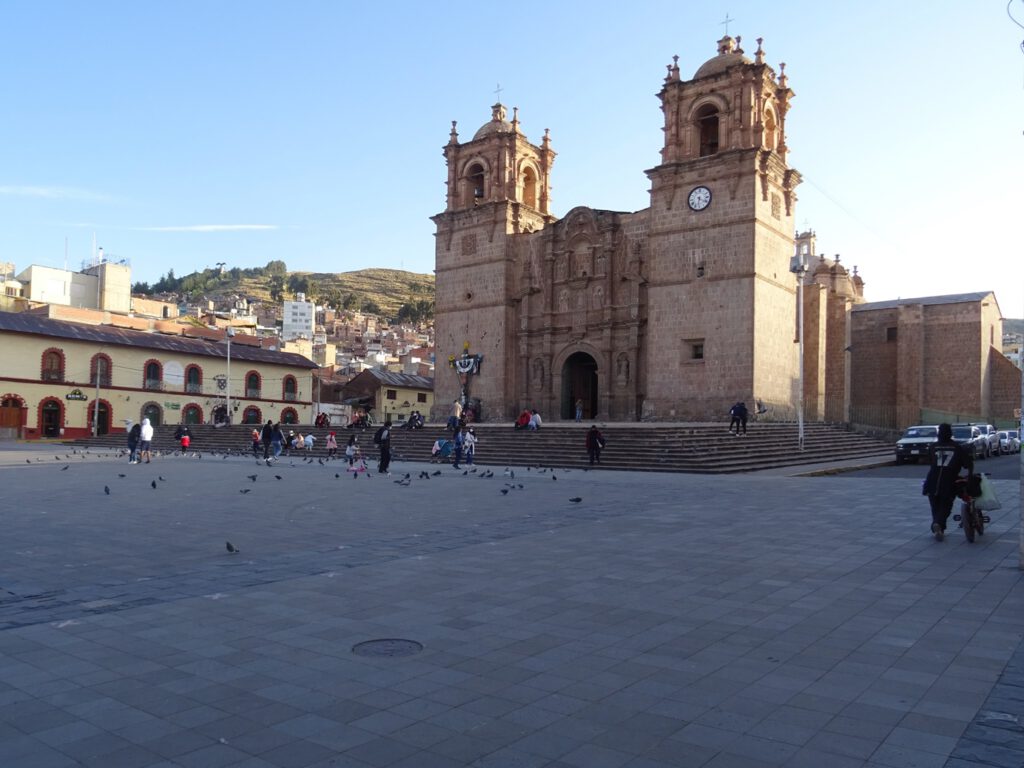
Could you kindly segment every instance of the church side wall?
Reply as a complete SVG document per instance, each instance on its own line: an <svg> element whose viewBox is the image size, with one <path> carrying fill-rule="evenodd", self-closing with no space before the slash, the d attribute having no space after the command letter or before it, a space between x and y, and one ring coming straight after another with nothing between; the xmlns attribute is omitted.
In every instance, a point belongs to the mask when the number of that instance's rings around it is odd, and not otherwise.
<svg viewBox="0 0 1024 768"><path fill-rule="evenodd" d="M991 360L990 366L992 373L992 396L989 417L997 426L1015 428L1020 420L1014 419L1014 410L1021 407L1021 382L1022 372L1012 362L996 349L991 348L988 353Z"/></svg>
<svg viewBox="0 0 1024 768"><path fill-rule="evenodd" d="M982 329L977 305L973 303L932 304L923 308L922 320L924 325L924 347L921 358L923 369L922 407L957 414L969 414L971 418L981 418L985 415L982 399L981 372L983 367L982 352ZM987 343L984 347L986 362L988 347Z"/></svg>
<svg viewBox="0 0 1024 768"><path fill-rule="evenodd" d="M898 322L898 314L895 308L852 313L851 378L850 412L849 419L853 423L895 427L895 412L898 357L896 340L887 341L887 328L896 327ZM887 410L893 415L887 420L882 417Z"/></svg>
<svg viewBox="0 0 1024 768"><path fill-rule="evenodd" d="M825 288L815 284L806 284L804 288L804 348L805 418L811 422L824 419L824 406L826 393L825 362L827 320ZM797 330L794 326L794 339L797 335Z"/></svg>
<svg viewBox="0 0 1024 768"><path fill-rule="evenodd" d="M827 319L825 359L825 420L834 423L845 423L851 421L849 410L852 406L852 361L854 345L850 342L852 332L850 310L852 302L842 297L827 293L827 289L823 289L826 297L826 309Z"/></svg>
<svg viewBox="0 0 1024 768"><path fill-rule="evenodd" d="M789 262L794 250L793 240L782 231L781 210L779 220L773 217L767 204L755 195L760 211L760 217L754 232L754 263L757 276L754 286L753 313L753 379L750 390L742 393L741 399L749 403L758 398L771 403L786 404L795 409L799 396L799 345L794 343L796 323L796 278L789 270Z"/></svg>

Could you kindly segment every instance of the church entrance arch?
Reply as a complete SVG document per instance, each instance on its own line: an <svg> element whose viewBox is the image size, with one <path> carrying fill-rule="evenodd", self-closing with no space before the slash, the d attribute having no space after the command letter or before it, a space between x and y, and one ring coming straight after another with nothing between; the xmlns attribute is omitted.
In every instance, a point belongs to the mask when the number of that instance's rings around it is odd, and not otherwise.
<svg viewBox="0 0 1024 768"><path fill-rule="evenodd" d="M562 419L570 420L575 418L575 404L577 400L583 400L583 419L594 419L598 411L598 364L590 354L583 352L575 352L566 359L562 366L561 387L561 402L560 415Z"/></svg>

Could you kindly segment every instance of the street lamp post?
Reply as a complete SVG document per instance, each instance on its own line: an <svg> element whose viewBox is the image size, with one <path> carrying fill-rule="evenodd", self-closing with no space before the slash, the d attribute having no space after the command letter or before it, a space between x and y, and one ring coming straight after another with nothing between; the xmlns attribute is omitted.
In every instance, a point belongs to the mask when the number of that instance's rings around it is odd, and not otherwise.
<svg viewBox="0 0 1024 768"><path fill-rule="evenodd" d="M230 326L226 329L227 352L226 369L226 424L231 425L231 383L230 372L231 350L231 338L235 335L234 328Z"/></svg>
<svg viewBox="0 0 1024 768"><path fill-rule="evenodd" d="M797 408L798 430L798 449L802 452L804 448L804 414L805 406L804 383L804 314L803 297L804 277L809 268L805 260L805 254L802 250L798 250L791 259L790 270L796 275L797 285L798 345L798 389Z"/></svg>

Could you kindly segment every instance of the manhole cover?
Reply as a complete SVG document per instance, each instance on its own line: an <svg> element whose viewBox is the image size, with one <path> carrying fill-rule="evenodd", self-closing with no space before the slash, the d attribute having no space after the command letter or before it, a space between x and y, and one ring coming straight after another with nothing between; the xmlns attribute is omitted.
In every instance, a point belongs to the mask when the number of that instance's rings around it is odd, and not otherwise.
<svg viewBox="0 0 1024 768"><path fill-rule="evenodd" d="M423 650L423 645L415 641L404 639L376 639L357 644L352 648L352 652L357 655L371 657L401 657L414 655Z"/></svg>

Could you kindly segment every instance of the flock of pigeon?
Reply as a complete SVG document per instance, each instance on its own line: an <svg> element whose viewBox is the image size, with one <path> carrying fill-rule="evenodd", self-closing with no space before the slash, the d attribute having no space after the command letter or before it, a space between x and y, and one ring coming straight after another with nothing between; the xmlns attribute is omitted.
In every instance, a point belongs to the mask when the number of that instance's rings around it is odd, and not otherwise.
<svg viewBox="0 0 1024 768"><path fill-rule="evenodd" d="M103 453L93 453L87 449L82 451L73 448L72 453L54 457L56 461L69 460L74 456L84 460L88 456L103 458L125 459L128 451L120 450ZM516 476L514 468L506 467L501 475L507 479L499 491L502 496L507 496L511 491L525 490L524 483L515 481ZM479 479L491 479L495 477L495 470L487 469L481 471L476 467L469 467L462 470L461 476ZM346 473L351 473L354 480L364 473L367 478L373 477L364 464L352 468L346 467ZM440 468L432 472L424 470L418 473L417 480L426 481L436 478L444 474ZM202 459L205 455L197 451L185 454L175 452L166 454L162 457ZM303 457L300 463L327 466L332 459ZM550 473L551 481L558 481L554 468L536 467L536 476L544 476ZM413 478L411 473L405 473L402 477L393 481L397 485L404 487L412 486ZM208 453L212 457L220 456L224 459L234 456L250 458L250 455L240 452ZM226 551L230 554L236 554L242 551L227 540ZM161 475L150 483L152 489L156 490L159 486L158 482L168 482ZM256 483L259 477L256 473L245 476L252 483ZM583 501L582 497L576 496L568 499L571 503L577 504ZM110 496L112 492L109 485L103 485L104 494ZM247 494L251 492L252 488L241 488L238 493ZM274 477L278 482L284 479L282 475L275 473ZM338 480L344 475L337 471L334 476ZM124 473L118 473L118 477L122 479L128 476ZM59 471L66 471L71 465L67 464ZM533 472L535 467L526 467L527 472ZM161 458L160 452L154 452L154 457ZM25 459L28 464L33 464L32 459ZM297 466L293 460L288 466ZM37 462L45 461L40 457ZM340 456L337 460L344 461ZM572 470L564 469L566 473Z"/></svg>

